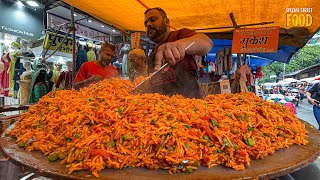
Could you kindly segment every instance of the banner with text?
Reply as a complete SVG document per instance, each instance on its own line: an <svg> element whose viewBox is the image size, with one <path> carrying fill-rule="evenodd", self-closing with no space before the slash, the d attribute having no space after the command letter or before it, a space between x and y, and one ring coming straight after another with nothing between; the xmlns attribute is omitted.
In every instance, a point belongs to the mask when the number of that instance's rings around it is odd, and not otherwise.
<svg viewBox="0 0 320 180"><path fill-rule="evenodd" d="M58 50L58 51L70 54L72 54L72 39L70 38L66 38L64 42L61 41L63 41L64 36L60 35L58 35L54 38L55 33L47 32L46 35L43 45L43 47L44 49L55 50L59 45L62 42L62 44ZM51 43L51 47L50 45Z"/></svg>
<svg viewBox="0 0 320 180"><path fill-rule="evenodd" d="M102 41L104 42L109 40L108 35L108 34L103 33L85 26L81 25L80 25L76 23L75 25L76 31L76 35L84 38L88 38L92 40ZM47 14L48 20L48 28L52 28L62 24L70 22L70 21L63 19L51 14ZM61 27L61 31L67 32L67 30L66 26Z"/></svg>
<svg viewBox="0 0 320 180"><path fill-rule="evenodd" d="M266 53L277 52L278 48L279 34L279 28L280 27L276 26L274 27L252 28L235 29L233 33L232 48L232 53Z"/></svg>

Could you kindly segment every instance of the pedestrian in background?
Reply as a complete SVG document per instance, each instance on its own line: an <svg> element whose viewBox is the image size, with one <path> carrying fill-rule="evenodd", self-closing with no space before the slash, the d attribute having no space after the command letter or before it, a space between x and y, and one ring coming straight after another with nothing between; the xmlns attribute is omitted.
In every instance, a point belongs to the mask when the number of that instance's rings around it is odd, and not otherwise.
<svg viewBox="0 0 320 180"><path fill-rule="evenodd" d="M313 104L313 112L316 119L319 125L318 130L320 130L320 83L316 83L315 85L310 88L308 92L306 92L307 99L308 99L311 104Z"/></svg>

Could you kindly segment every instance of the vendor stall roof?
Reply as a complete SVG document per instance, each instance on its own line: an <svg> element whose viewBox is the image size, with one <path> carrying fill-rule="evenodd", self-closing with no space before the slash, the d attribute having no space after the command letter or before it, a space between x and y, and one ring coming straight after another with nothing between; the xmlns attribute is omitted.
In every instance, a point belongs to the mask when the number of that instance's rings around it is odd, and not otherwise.
<svg viewBox="0 0 320 180"><path fill-rule="evenodd" d="M138 31L145 31L144 24L144 12L149 8L156 7L160 7L166 11L171 24L172 30L183 28L187 28L195 30L200 29L205 29L229 26L234 26L230 18L230 13L233 13L235 19L238 25L266 22L275 22L265 26L281 26L280 34L299 36L307 34L312 35L317 31L320 26L320 8L318 0L250 0L237 1L235 0L203 0L199 1L191 0L172 0L170 1L164 0L80 0L63 0L67 3L87 13L108 24L123 30ZM304 32L297 30L301 33L286 31L296 26L292 22L292 16L295 14L310 14L312 17L312 23L304 28ZM224 32L232 32L233 28L227 29L220 29L202 30L201 32L211 33ZM280 38L280 43L293 37L287 35L285 40ZM302 47L306 42L303 43L296 43L296 46ZM294 43L291 39L285 43ZM302 12L307 10L311 12ZM302 8L310 8L308 9L300 9ZM300 37L294 37L298 39Z"/></svg>

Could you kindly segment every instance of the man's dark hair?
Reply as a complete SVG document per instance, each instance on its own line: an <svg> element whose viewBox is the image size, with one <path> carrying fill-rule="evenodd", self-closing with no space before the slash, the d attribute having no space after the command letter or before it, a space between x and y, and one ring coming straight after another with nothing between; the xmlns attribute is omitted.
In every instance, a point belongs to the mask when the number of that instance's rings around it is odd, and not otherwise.
<svg viewBox="0 0 320 180"><path fill-rule="evenodd" d="M148 14L147 13L152 10L158 10L156 11L160 12L160 14L161 14L163 18L167 18L167 15L165 11L159 7L154 7L156 8L150 8L145 11L144 14Z"/></svg>
<svg viewBox="0 0 320 180"><path fill-rule="evenodd" d="M111 49L113 51L115 51L115 46L106 42L102 44L100 50L100 51L107 47Z"/></svg>

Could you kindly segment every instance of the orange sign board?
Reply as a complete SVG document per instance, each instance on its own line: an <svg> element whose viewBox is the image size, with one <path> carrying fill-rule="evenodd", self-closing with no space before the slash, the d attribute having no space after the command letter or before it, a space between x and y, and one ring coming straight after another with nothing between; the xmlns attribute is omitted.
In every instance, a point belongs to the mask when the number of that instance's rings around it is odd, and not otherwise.
<svg viewBox="0 0 320 180"><path fill-rule="evenodd" d="M279 28L280 27L277 26L273 27L251 28L235 29L233 33L232 49L232 53L266 53L277 52L278 48L279 34Z"/></svg>

